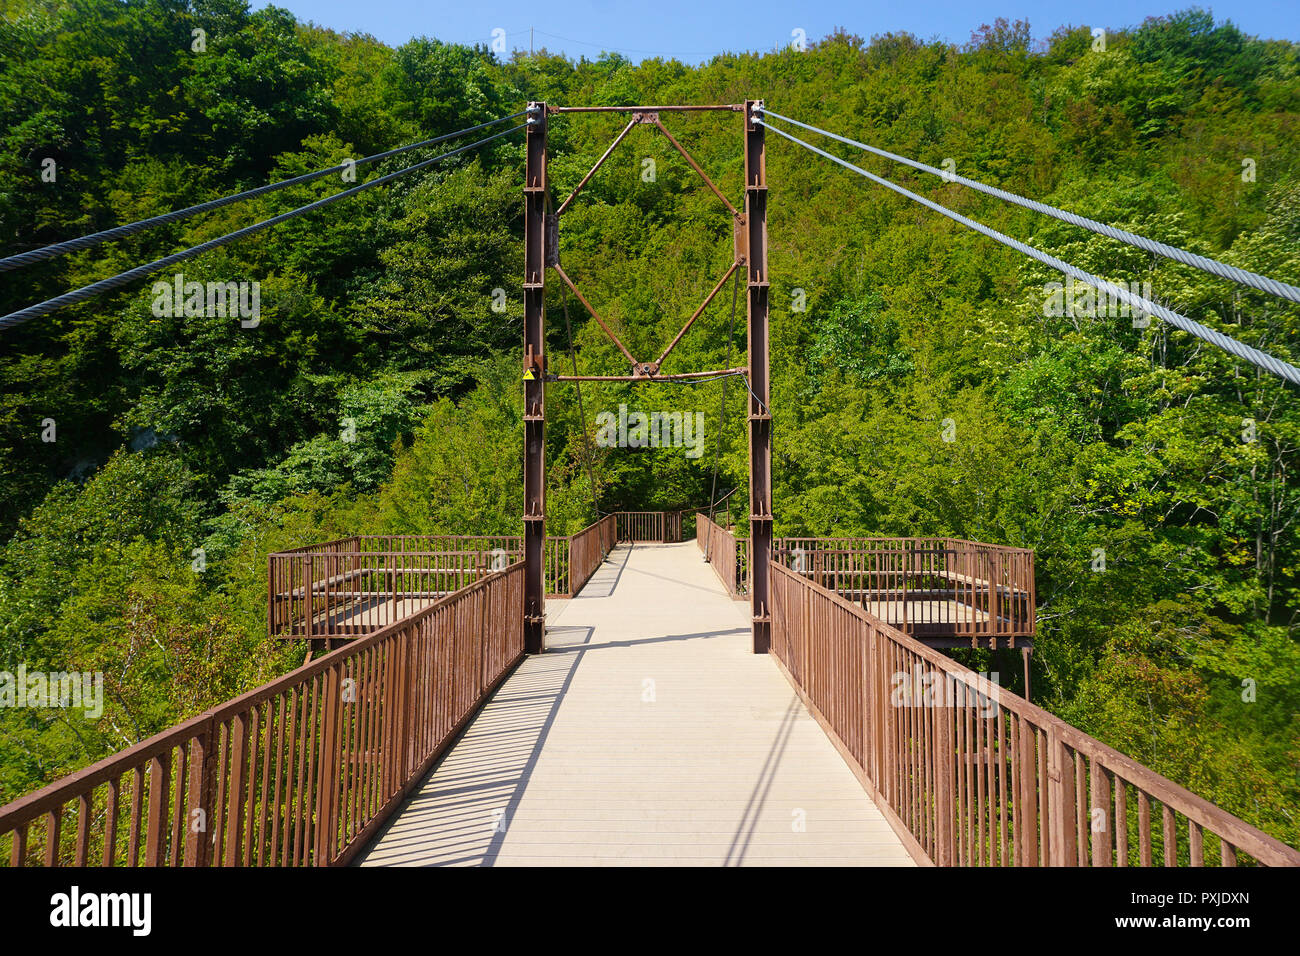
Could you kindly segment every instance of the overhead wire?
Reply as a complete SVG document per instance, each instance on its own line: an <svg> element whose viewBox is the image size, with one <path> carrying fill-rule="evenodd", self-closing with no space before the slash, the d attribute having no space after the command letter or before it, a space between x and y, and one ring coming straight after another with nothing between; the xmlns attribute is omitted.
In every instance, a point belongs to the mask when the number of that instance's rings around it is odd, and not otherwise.
<svg viewBox="0 0 1300 956"><path fill-rule="evenodd" d="M181 221L196 215L294 186L311 182L335 173L341 174L351 168L379 161L466 135L524 115L525 110L474 126L304 174L135 222L118 226L74 239L55 243L0 259L0 272L5 272L85 249L162 225Z"/></svg>
<svg viewBox="0 0 1300 956"><path fill-rule="evenodd" d="M1300 287L1203 256L1034 200L980 182L828 131L761 107L758 112L918 170L938 176L947 182L955 182L1003 200L1198 269L1220 277L1300 304Z"/></svg>
<svg viewBox="0 0 1300 956"><path fill-rule="evenodd" d="M0 317L0 329L7 329L113 290L172 265L193 258L271 227L317 210L345 198L384 184L525 128L525 124L520 124L469 144L463 145L412 165L265 220L69 292Z"/></svg>
<svg viewBox="0 0 1300 956"><path fill-rule="evenodd" d="M804 141L754 116L752 121L807 149L953 220L983 235L1110 295L1142 313L1156 316L1174 327L1212 344L1293 384L1300 385L1300 368L1186 317L1146 298L960 214Z"/></svg>

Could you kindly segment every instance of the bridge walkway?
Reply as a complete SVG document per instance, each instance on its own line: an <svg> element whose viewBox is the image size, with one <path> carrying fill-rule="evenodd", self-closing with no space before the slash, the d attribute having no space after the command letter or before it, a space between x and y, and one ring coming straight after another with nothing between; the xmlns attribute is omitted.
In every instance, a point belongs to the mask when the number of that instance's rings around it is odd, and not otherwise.
<svg viewBox="0 0 1300 956"><path fill-rule="evenodd" d="M676 544L639 544L618 546L575 599L548 601L547 652L524 660L359 860L362 865L914 865L902 844L769 657L752 654L748 605L730 600L693 541Z"/></svg>

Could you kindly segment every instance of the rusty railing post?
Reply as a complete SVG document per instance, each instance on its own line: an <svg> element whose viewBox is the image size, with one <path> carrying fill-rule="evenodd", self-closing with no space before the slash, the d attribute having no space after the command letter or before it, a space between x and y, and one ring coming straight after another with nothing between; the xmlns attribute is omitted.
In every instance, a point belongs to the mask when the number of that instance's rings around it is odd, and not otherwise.
<svg viewBox="0 0 1300 956"><path fill-rule="evenodd" d="M765 128L754 122L754 108L762 108L762 101L747 100L745 104L745 204L743 218L737 230L737 261L747 268L747 296L749 399L751 590L753 621L753 649L755 653L768 653L771 634L770 582L770 556L773 526L770 467L771 422L769 376L769 278L767 270L767 227L766 220L767 188L765 166Z"/></svg>
<svg viewBox="0 0 1300 956"><path fill-rule="evenodd" d="M955 844L956 840L953 793L952 789L954 757L953 723L960 712L945 701L936 711L937 717L935 722L938 738L935 748L937 762L934 783L935 790L934 803L936 822L934 861L939 866L956 866Z"/></svg>
<svg viewBox="0 0 1300 956"><path fill-rule="evenodd" d="M339 759L338 746L341 727L341 691L342 673L340 667L332 667L322 672L322 689L324 697L322 724L320 732L320 759L319 764L317 817L314 834L313 863L316 867L330 866L335 850L339 779Z"/></svg>
<svg viewBox="0 0 1300 956"><path fill-rule="evenodd" d="M187 757L189 774L185 823L184 866L205 867L209 865L213 842L212 830L214 778L216 769L216 750L220 742L216 723L208 715L205 730L191 738Z"/></svg>
<svg viewBox="0 0 1300 956"><path fill-rule="evenodd" d="M540 653L543 649L545 626L545 488L544 407L546 365L544 351L545 339L544 306L546 258L547 118L545 103L530 101L527 114L525 191L524 358L523 366L525 442L524 463L524 643L526 653Z"/></svg>

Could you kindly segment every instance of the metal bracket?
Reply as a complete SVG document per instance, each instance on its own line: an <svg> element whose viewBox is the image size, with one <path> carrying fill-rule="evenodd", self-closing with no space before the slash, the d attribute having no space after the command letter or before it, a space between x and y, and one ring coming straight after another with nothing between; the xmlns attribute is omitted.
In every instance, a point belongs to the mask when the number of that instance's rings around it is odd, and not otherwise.
<svg viewBox="0 0 1300 956"><path fill-rule="evenodd" d="M558 214L552 213L545 216L545 238L544 245L546 266L556 266L560 265L559 250L558 223Z"/></svg>
<svg viewBox="0 0 1300 956"><path fill-rule="evenodd" d="M545 380L545 369L540 355L535 352L533 347L530 343L526 348L523 369L525 375L531 376L528 380Z"/></svg>
<svg viewBox="0 0 1300 956"><path fill-rule="evenodd" d="M633 112L632 119L633 123L656 124L660 121L658 112L645 111L647 112Z"/></svg>
<svg viewBox="0 0 1300 956"><path fill-rule="evenodd" d="M742 267L747 265L749 241L747 229L747 217L742 213L734 216L734 255L736 264Z"/></svg>

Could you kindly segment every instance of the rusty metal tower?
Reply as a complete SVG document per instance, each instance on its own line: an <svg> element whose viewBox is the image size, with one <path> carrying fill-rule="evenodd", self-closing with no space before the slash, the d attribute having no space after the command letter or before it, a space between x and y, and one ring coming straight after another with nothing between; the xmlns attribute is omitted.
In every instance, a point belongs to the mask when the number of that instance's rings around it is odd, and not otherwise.
<svg viewBox="0 0 1300 956"><path fill-rule="evenodd" d="M641 382L745 374L749 392L748 418L750 515L752 555L753 650L765 654L770 645L770 552L772 540L770 379L769 372L769 278L767 268L765 129L757 120L763 101L749 100L742 104L677 106L559 107L531 101L527 110L525 193L524 353L523 360L525 438L524 475L525 650L530 653L542 652L545 628L544 604L545 494L545 389L547 381L591 380ZM638 124L655 125L725 206L734 223L734 256L730 266L658 358L649 361L636 358L578 289L559 261L559 220L581 190L629 132ZM553 269L628 361L630 374L605 376L551 375L545 356L545 285L547 268ZM747 280L747 366L663 375L662 364L727 281L742 268ZM584 113L630 113L629 121L567 199L548 215L547 135L550 115ZM660 114L705 111L743 114L744 174L743 210L733 204L664 125Z"/></svg>

